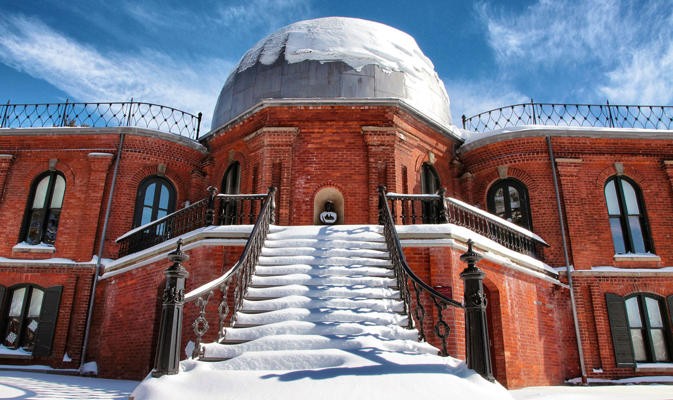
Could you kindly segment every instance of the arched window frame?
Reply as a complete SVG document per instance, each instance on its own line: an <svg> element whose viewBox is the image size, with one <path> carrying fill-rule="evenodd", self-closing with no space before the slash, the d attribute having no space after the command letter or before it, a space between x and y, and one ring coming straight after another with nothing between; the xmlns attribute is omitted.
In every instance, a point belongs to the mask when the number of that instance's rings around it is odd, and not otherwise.
<svg viewBox="0 0 673 400"><path fill-rule="evenodd" d="M46 288L34 284L24 283L7 288L0 285L0 324L1 344L11 350L22 351L18 354L31 354L35 356L48 356L51 352L55 331L62 290L63 286L57 286ZM23 291L21 298L13 298L18 291Z"/></svg>
<svg viewBox="0 0 673 400"><path fill-rule="evenodd" d="M533 229L528 191L526 185L520 181L513 178L505 178L497 181L492 184L487 193L487 207L489 212L531 231ZM512 201L510 192L510 188L516 191L519 196L519 208L521 215L519 222L513 218L512 211ZM496 195L501 188L503 195L503 204L505 208L504 212L498 213L496 202Z"/></svg>
<svg viewBox="0 0 673 400"><path fill-rule="evenodd" d="M654 249L642 194L640 187L628 177L617 175L607 179L604 188L604 193L615 254L654 253ZM632 211L633 205L638 208L637 212ZM627 196L628 191L632 191L632 196ZM609 194L610 190L614 190L614 194Z"/></svg>
<svg viewBox="0 0 673 400"><path fill-rule="evenodd" d="M176 205L176 191L174 185L167 179L156 175L145 178L139 186L137 192L133 226L137 227L156 220L175 211ZM148 194L147 191L152 185L156 185L151 193L152 201L148 203L146 198ZM167 193L168 198L166 203L166 207L162 207L162 194ZM145 210L149 210L149 220L144 220L144 216ZM166 192L162 192L162 188L166 188Z"/></svg>
<svg viewBox="0 0 673 400"><path fill-rule="evenodd" d="M60 172L55 170L51 170L43 173L36 177L32 184L26 207L23 226L20 235L20 240L32 245L45 244L54 246L60 218L60 217L65 196L66 182L64 175ZM37 201L42 204L36 204Z"/></svg>
<svg viewBox="0 0 673 400"><path fill-rule="evenodd" d="M441 187L441 183L439 175L434 167L428 163L423 163L421 170L421 190L423 194L437 194ZM439 214L438 203L434 201L424 201L422 204L423 213L422 218L424 224L432 223L436 223Z"/></svg>
<svg viewBox="0 0 673 400"><path fill-rule="evenodd" d="M233 161L227 168L223 176L221 189L219 193L228 194L240 194L241 170L239 161Z"/></svg>

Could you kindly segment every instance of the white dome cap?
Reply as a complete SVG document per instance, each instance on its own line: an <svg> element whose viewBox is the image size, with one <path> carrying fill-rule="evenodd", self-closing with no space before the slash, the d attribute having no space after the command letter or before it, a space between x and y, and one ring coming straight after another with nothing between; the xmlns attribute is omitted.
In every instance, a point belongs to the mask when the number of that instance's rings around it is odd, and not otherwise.
<svg viewBox="0 0 673 400"><path fill-rule="evenodd" d="M449 108L449 99L443 84L434 70L433 64L422 52L413 38L407 34L384 24L360 19L337 17L330 17L297 22L287 26L264 38L245 54L226 82L220 94L213 116L212 129L218 128L264 99L300 98L341 99L397 98L401 100L435 122L447 128L452 124Z"/></svg>

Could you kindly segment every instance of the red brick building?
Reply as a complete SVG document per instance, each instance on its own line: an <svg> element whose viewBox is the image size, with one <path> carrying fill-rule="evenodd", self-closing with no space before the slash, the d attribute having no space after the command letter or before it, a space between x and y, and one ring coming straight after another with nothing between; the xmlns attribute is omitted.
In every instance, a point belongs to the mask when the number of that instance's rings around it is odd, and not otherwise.
<svg viewBox="0 0 673 400"><path fill-rule="evenodd" d="M463 202L498 216L488 219L537 242L535 253L505 247L467 223L452 222L441 227L398 227L409 266L427 283L462 302L461 255L469 238L475 241L486 280L491 351L496 379L509 387L560 383L572 377L615 378L673 373L673 153L672 108L663 107L516 105L478 115L457 127L450 118L448 98L430 63L410 37L394 29L366 21L333 18L299 23L278 31L249 51L223 87L209 132L199 135L199 118L165 107L133 103L0 106L0 237L0 365L46 365L59 370L77 370L86 361L96 361L101 377L141 378L151 369L168 252L174 249L179 232L142 248L125 248L116 240L135 228L180 210L202 206L210 185L225 193L265 193L269 186L276 187L277 225L316 225L328 199L334 204L338 224L378 224L378 185L398 194L434 193L444 187L452 205ZM252 228L248 225L193 229L181 235L188 255L188 290L219 277L238 260ZM305 26L316 26L344 37L340 52L320 52L320 34L313 38L314 52L300 52ZM464 316L456 314L449 345L451 355L465 357ZM377 43L384 52L363 55L354 43ZM385 46L394 40L406 51L403 56Z"/></svg>

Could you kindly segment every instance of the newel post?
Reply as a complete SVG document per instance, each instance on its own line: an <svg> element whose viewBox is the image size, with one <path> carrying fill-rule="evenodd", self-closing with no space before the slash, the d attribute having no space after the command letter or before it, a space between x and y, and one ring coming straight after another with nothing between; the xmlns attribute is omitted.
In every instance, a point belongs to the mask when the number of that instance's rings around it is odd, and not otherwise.
<svg viewBox="0 0 673 400"><path fill-rule="evenodd" d="M439 204L438 223L448 223L449 221L447 209L446 204L446 190L445 188L441 188L437 193L439 196Z"/></svg>
<svg viewBox="0 0 673 400"><path fill-rule="evenodd" d="M153 378L165 375L177 374L179 370L182 325L185 283L188 273L181 263L190 258L180 250L183 240L179 239L176 250L168 254L169 260L174 263L165 271L166 283L162 298L162 310L154 366L152 373Z"/></svg>
<svg viewBox="0 0 673 400"><path fill-rule="evenodd" d="M466 351L467 365L489 381L494 381L490 354L486 310L487 302L483 287L484 272L477 268L475 264L481 257L472 250L472 240L468 240L468 250L460 256L461 261L466 262L468 266L459 274L464 283L464 290Z"/></svg>
<svg viewBox="0 0 673 400"><path fill-rule="evenodd" d="M217 188L213 186L210 186L206 189L209 193L208 203L205 216L205 226L209 226L214 224L214 213L215 215L214 206L214 202L217 192Z"/></svg>

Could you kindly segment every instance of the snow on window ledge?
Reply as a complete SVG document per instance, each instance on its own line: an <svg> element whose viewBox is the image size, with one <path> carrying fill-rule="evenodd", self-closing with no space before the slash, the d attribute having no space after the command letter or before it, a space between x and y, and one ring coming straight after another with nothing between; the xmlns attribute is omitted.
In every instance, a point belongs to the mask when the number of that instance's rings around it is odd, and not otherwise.
<svg viewBox="0 0 673 400"><path fill-rule="evenodd" d="M652 372L653 370L660 371L673 371L673 363L636 363L636 369L635 367L636 372L645 371Z"/></svg>
<svg viewBox="0 0 673 400"><path fill-rule="evenodd" d="M625 254L614 254L614 261L638 261L657 262L662 260L658 255L651 253L629 253Z"/></svg>
<svg viewBox="0 0 673 400"><path fill-rule="evenodd" d="M20 348L18 349L10 349L4 346L5 345L0 345L0 358L32 358L32 353L24 350Z"/></svg>
<svg viewBox="0 0 673 400"><path fill-rule="evenodd" d="M55 253L56 249L53 245L43 243L32 245L24 241L17 244L12 248L12 252L25 253Z"/></svg>

